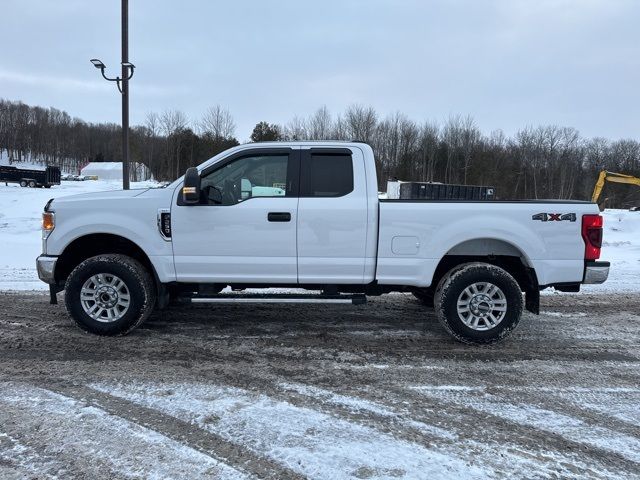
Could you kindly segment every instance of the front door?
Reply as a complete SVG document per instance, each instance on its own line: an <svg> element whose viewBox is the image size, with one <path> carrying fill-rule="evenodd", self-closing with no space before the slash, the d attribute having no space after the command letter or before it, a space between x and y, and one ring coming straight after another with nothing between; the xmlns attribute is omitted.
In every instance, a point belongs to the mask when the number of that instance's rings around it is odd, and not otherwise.
<svg viewBox="0 0 640 480"><path fill-rule="evenodd" d="M175 199L172 207L171 218L175 268L178 282L226 283L297 283L296 234L299 166L298 149L266 149L262 148L238 152L230 158L218 162L201 173L201 189L203 193L201 204L193 206L182 205Z"/></svg>

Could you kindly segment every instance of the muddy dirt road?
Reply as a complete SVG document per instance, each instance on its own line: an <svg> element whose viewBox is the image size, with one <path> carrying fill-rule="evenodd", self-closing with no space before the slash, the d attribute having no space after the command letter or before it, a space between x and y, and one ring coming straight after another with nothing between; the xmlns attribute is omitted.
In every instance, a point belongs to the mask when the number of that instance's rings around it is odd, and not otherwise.
<svg viewBox="0 0 640 480"><path fill-rule="evenodd" d="M543 297L543 316L526 315L514 335L495 347L469 347L451 341L431 314L409 295L394 295L372 300L363 307L326 306L232 305L176 307L155 314L142 328L124 338L99 338L79 331L67 317L63 305L49 306L43 294L0 294L0 478L557 478L640 478L640 295Z"/></svg>

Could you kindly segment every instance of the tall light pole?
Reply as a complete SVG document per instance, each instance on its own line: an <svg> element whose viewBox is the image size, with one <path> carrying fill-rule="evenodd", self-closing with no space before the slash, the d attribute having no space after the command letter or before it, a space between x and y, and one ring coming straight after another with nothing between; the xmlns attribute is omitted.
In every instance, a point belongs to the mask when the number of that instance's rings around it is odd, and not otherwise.
<svg viewBox="0 0 640 480"><path fill-rule="evenodd" d="M121 53L121 77L110 78L105 75L105 71L106 67L103 62L98 59L90 59L91 63L97 68L101 70L101 74L107 81L115 81L122 98L122 143L123 165L123 189L128 190L130 186L129 177L130 164L129 159L129 81L132 77L134 72L135 66L128 61L128 0L122 0L121 21L122 48Z"/></svg>
<svg viewBox="0 0 640 480"><path fill-rule="evenodd" d="M122 46L121 51L121 64L122 70L121 74L122 80L122 116L123 170L123 189L128 191L129 187L129 89L129 69L128 65L131 65L128 60L128 0L122 0L121 13L121 42ZM132 77L134 67L130 69Z"/></svg>

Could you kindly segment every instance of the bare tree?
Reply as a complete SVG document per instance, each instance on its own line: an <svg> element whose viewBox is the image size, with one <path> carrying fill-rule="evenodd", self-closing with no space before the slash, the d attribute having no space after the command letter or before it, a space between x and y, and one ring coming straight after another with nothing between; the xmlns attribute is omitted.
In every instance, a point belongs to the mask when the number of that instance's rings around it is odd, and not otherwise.
<svg viewBox="0 0 640 480"><path fill-rule="evenodd" d="M284 138L288 140L315 140L314 136L310 136L307 129L305 120L298 116L294 116L294 118L285 126L284 131Z"/></svg>
<svg viewBox="0 0 640 480"><path fill-rule="evenodd" d="M449 118L444 126L442 134L442 138L446 148L446 161L444 175L444 182L454 182L458 181L458 164L462 143L462 138L463 122L460 115L450 116Z"/></svg>
<svg viewBox="0 0 640 480"><path fill-rule="evenodd" d="M160 116L159 122L161 130L166 138L166 156L168 164L167 171L175 171L175 179L180 175L180 155L182 147L181 136L178 134L187 128L188 122L187 118L184 113L178 110L165 110Z"/></svg>
<svg viewBox="0 0 640 480"><path fill-rule="evenodd" d="M471 116L466 116L461 123L461 140L460 144L463 161L463 168L464 174L463 181L466 185L468 179L468 175L471 165L475 148L481 136L481 134L474 120Z"/></svg>
<svg viewBox="0 0 640 480"><path fill-rule="evenodd" d="M419 150L421 162L421 179L425 181L434 181L435 172L440 138L439 137L440 134L438 125L434 123L426 122L422 127L419 138Z"/></svg>
<svg viewBox="0 0 640 480"><path fill-rule="evenodd" d="M310 139L319 140L329 140L332 136L332 118L326 106L322 106L313 114L312 114L307 122L307 127Z"/></svg>
<svg viewBox="0 0 640 480"><path fill-rule="evenodd" d="M203 133L210 135L213 139L229 139L234 137L236 126L232 116L228 110L219 105L215 105L207 110L203 116L199 125Z"/></svg>
<svg viewBox="0 0 640 480"><path fill-rule="evenodd" d="M361 105L351 105L347 110L345 114L346 132L350 137L350 140L360 141L369 143L372 140L375 130L377 122L377 116L375 110L371 107L365 107Z"/></svg>
<svg viewBox="0 0 640 480"><path fill-rule="evenodd" d="M331 131L331 138L338 140L345 140L349 139L347 129L347 123L342 116L338 115L335 121L332 126Z"/></svg>
<svg viewBox="0 0 640 480"><path fill-rule="evenodd" d="M156 141L159 132L159 128L160 120L158 114L154 112L149 112L146 117L145 121L146 131L146 138L145 144L147 151L147 164L150 170L153 171L154 163L154 153Z"/></svg>

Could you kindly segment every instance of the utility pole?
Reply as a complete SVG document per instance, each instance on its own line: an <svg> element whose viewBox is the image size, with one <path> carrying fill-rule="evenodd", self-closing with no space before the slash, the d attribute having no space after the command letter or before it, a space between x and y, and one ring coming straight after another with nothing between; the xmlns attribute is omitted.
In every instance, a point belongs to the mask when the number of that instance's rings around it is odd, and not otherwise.
<svg viewBox="0 0 640 480"><path fill-rule="evenodd" d="M132 77L134 72L135 66L128 61L128 0L122 0L121 7L121 54L122 58L121 63L121 77L111 78L107 77L104 72L106 67L99 59L91 59L91 63L97 68L101 70L101 74L106 80L116 82L118 89L121 94L122 104L122 145L123 167L123 189L127 191L130 187L129 172L130 172L129 149L129 81Z"/></svg>
<svg viewBox="0 0 640 480"><path fill-rule="evenodd" d="M129 169L130 171L129 152L129 70L127 65L129 65L128 56L128 0L122 0L121 14L122 20L122 60L121 58L122 71L121 75L122 81L122 124L123 176L123 189L127 191L130 187Z"/></svg>

